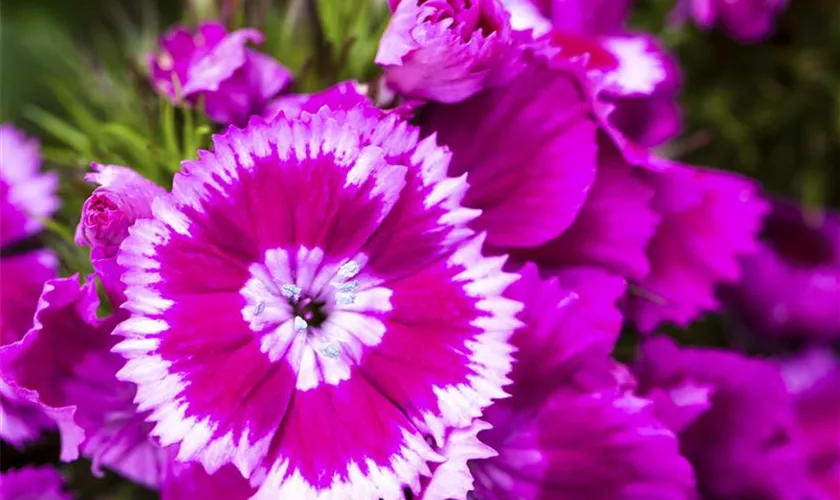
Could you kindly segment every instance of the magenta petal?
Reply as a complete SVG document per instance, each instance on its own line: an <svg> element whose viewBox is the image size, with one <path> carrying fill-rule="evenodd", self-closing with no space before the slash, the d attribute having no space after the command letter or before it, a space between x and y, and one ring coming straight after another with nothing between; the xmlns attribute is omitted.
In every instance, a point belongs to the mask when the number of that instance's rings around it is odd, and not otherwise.
<svg viewBox="0 0 840 500"><path fill-rule="evenodd" d="M365 94L364 86L354 81L344 81L336 84L320 92L313 94L293 94L279 97L271 102L264 117L272 119L281 113L288 118L298 118L302 112L316 113L324 106L336 110L348 110L361 105L369 104L369 100Z"/></svg>
<svg viewBox="0 0 840 500"><path fill-rule="evenodd" d="M63 491L65 482L57 469L47 466L41 466L7 470L0 474L0 498L8 500L71 500L71 495Z"/></svg>
<svg viewBox="0 0 840 500"><path fill-rule="evenodd" d="M481 435L482 439L499 452L497 457L474 462L471 467L476 481L476 497L491 500L507 500L512 490L523 500L551 499L566 500L589 499L604 500L625 499L639 500L662 499L687 500L694 497L694 483L691 467L680 455L676 438L653 417L649 403L621 391L605 389L592 394L560 387L545 400L533 405L517 405L515 400L501 402L492 407L486 417L494 427Z"/></svg>
<svg viewBox="0 0 840 500"><path fill-rule="evenodd" d="M623 280L596 268L578 268L565 270L551 279L540 279L535 265L529 264L519 271L523 277L508 290L507 295L525 305L520 316L524 324L510 340L517 349L514 355L516 361L511 377L514 383L510 390L520 398L538 397L553 390L558 383L585 382L592 375L599 379L601 373L609 370L609 357L614 347L623 319L617 307L617 301L624 294L625 284Z"/></svg>
<svg viewBox="0 0 840 500"><path fill-rule="evenodd" d="M596 181L579 215L572 226L559 237L535 249L514 252L513 257L520 260L530 260L547 269L571 267L600 267L616 275L638 279L644 277L650 268L646 251L660 218L650 207L654 191L638 177L635 171L612 147L601 150Z"/></svg>
<svg viewBox="0 0 840 500"><path fill-rule="evenodd" d="M44 283L55 276L58 263L56 257L51 251L39 250L11 256L5 256L0 259L0 273L2 277L4 286L0 289L0 309L2 316L2 330L0 330L0 345L6 345L20 340L33 325L33 320L38 304L38 300Z"/></svg>
<svg viewBox="0 0 840 500"><path fill-rule="evenodd" d="M450 156L430 138L419 140L419 130L364 105L347 111L325 108L292 121L282 115L268 123L254 118L246 129L232 128L174 177L172 196L156 198L152 208L155 217L137 222L120 248L118 264L125 267L126 309L133 315L117 328L123 339L115 349L129 360L117 376L136 385L139 411L147 412L162 446L173 446L178 462L198 462L210 475L231 464L257 488L256 498L402 498L405 486L417 492L421 475L430 475L428 462L442 459L424 439L431 434L440 445L447 430L469 424L493 399L501 397L511 361L509 339L520 304L501 296L515 276L502 272L503 259L481 256L482 239L467 228L476 213L459 205L467 186L463 179L445 176ZM450 325L448 329L435 328L441 320Z"/></svg>
<svg viewBox="0 0 840 500"><path fill-rule="evenodd" d="M438 140L454 152L449 175L467 174L470 187L464 201L466 206L483 210L473 226L488 233L488 243L501 250L538 246L558 236L573 223L594 180L596 161L595 125L591 116L584 84L574 72L559 68L550 68L535 62L506 87L485 91L458 105L431 105L425 116L424 131L437 134Z"/></svg>
<svg viewBox="0 0 840 500"><path fill-rule="evenodd" d="M661 322L672 322L683 327L704 313L719 308L716 292L718 284L735 282L740 276L739 258L757 250L756 237L768 205L759 195L754 182L736 175L719 171L695 169L680 165L672 165L666 171L647 175L658 192L654 202L663 219L647 251L653 267L651 273L638 284L641 292L628 297L628 312L642 331L653 331Z"/></svg>
<svg viewBox="0 0 840 500"><path fill-rule="evenodd" d="M252 497L255 491L237 469L231 465L224 466L217 473L210 475L204 470L201 465L193 463L180 463L173 459L169 463L165 478L161 487L160 498L164 500L200 499L205 500L246 500Z"/></svg>
<svg viewBox="0 0 840 500"><path fill-rule="evenodd" d="M78 405L67 397L68 384L73 384L76 365L88 356L107 351L114 342L110 335L112 324L104 323L96 318L96 309L99 303L94 283L90 281L80 287L78 275L67 278L50 280L45 284L35 317L35 325L20 342L6 346L0 352L0 362L7 382L17 394L43 409L45 413L56 421L62 438L62 460L74 460L78 455L78 447L84 441L85 431L78 421ZM73 334L72 338L68 337L68 332Z"/></svg>

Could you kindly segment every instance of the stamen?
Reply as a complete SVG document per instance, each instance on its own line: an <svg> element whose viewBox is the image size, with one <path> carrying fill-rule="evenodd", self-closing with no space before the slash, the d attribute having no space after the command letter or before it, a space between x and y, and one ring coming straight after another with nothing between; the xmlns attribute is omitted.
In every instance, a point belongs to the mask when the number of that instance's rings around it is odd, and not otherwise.
<svg viewBox="0 0 840 500"><path fill-rule="evenodd" d="M338 275L342 278L346 279L350 279L356 276L360 270L360 267L358 263L354 261L348 261L340 266L338 271Z"/></svg>
<svg viewBox="0 0 840 500"><path fill-rule="evenodd" d="M300 331L306 330L308 327L308 323L302 317L298 316L297 315L294 319L294 326L295 330Z"/></svg>
<svg viewBox="0 0 840 500"><path fill-rule="evenodd" d="M290 299L295 300L299 300L301 292L301 288L293 284L284 284L281 288L282 295Z"/></svg>

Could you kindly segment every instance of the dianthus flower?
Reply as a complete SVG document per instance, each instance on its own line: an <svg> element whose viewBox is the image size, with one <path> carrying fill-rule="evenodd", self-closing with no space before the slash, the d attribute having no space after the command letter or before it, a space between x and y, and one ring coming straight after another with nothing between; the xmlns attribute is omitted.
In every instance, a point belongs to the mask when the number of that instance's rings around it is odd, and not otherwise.
<svg viewBox="0 0 840 500"><path fill-rule="evenodd" d="M610 123L635 142L648 146L660 144L675 136L681 129L681 115L676 99L680 86L680 75L676 60L662 48L652 35L631 32L624 28L629 3L625 0L560 0L550 1L528 0L505 0L505 4L511 12L513 28L520 30L530 31L531 35L557 52L556 57L567 60L576 60L585 66L598 90L599 97L615 108L608 112Z"/></svg>
<svg viewBox="0 0 840 500"><path fill-rule="evenodd" d="M139 411L148 411L154 437L177 450L177 461L199 462L210 474L231 463L258 488L254 498L402 498L405 487L417 491L430 463L444 460L427 441L441 447L447 430L468 426L502 391L511 362L509 339L520 304L501 295L516 276L502 271L503 258L481 256L483 238L467 227L477 213L459 205L467 186L463 177L447 178L449 153L405 123L362 106L344 112L326 108L291 120L282 115L269 123L255 117L246 129L234 129L214 138L214 151L203 151L175 176L171 196L155 198L152 218L136 222L120 249L118 262L127 268L121 280L128 285L125 308L133 314L116 329L124 338L115 348L129 360L117 376L137 384Z"/></svg>
<svg viewBox="0 0 840 500"><path fill-rule="evenodd" d="M392 18L380 42L376 63L383 67L388 84L397 92L411 97L446 103L454 103L464 100L482 89L507 83L518 72L520 49L513 35L508 13L498 0L402 0L391 2L393 10Z"/></svg>
<svg viewBox="0 0 840 500"><path fill-rule="evenodd" d="M697 484L703 498L719 499L750 498L809 499L810 485L794 413L793 402L776 366L770 361L749 358L735 352L706 348L681 348L669 339L658 336L643 343L639 358L633 367L642 395L654 399L657 415L679 435L681 453L690 460L697 475Z"/></svg>
<svg viewBox="0 0 840 500"><path fill-rule="evenodd" d="M161 39L160 53L147 56L150 76L157 91L177 104L185 101L193 105L200 105L210 118L222 124L245 124L251 115L261 115L265 112L270 100L289 86L292 79L291 72L269 56L247 48L249 42L260 44L264 37L256 29L244 29L229 33L220 23L208 22L200 25L194 35L182 27L175 27Z"/></svg>
<svg viewBox="0 0 840 500"><path fill-rule="evenodd" d="M813 211L803 208L792 202L779 200L775 202L765 221L758 251L742 260L743 274L737 285L728 290L726 297L730 300L733 312L739 315L754 334L763 338L790 339L818 342L840 339L840 214L829 211Z"/></svg>

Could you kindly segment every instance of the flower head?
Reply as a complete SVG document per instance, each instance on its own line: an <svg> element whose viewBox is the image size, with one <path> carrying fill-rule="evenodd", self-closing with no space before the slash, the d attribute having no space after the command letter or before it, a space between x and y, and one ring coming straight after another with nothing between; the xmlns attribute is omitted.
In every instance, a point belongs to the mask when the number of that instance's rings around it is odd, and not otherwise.
<svg viewBox="0 0 840 500"><path fill-rule="evenodd" d="M720 306L716 295L719 284L736 282L741 276L740 257L755 251L757 247L756 237L768 207L754 182L735 174L707 169L699 169L672 163L660 163L664 170L648 173L646 178L656 190L654 206L662 219L647 251L652 266L650 274L638 283L639 292L628 297L628 313L642 331L650 332L665 321L685 326L705 312L716 310Z"/></svg>
<svg viewBox="0 0 840 500"><path fill-rule="evenodd" d="M656 412L679 433L681 451L694 465L701 494L709 498L812 498L807 494L810 487L793 411L793 404L776 366L768 361L748 358L738 353L707 348L681 348L668 338L660 337L643 342L639 358L632 369L638 378L640 394L657 396ZM666 403L665 414L660 411L660 403Z"/></svg>
<svg viewBox="0 0 840 500"><path fill-rule="evenodd" d="M757 42L772 34L775 18L787 7L788 0L680 0L672 14L673 19L680 21L690 17L701 28L707 29L716 24L721 25L731 37L743 43Z"/></svg>
<svg viewBox="0 0 840 500"><path fill-rule="evenodd" d="M154 434L164 446L174 445L179 462L200 462L210 474L232 463L259 488L255 498L402 498L404 486L418 491L421 475L430 475L428 463L443 460L426 441L427 436L441 446L447 429L469 425L502 391L511 364L509 339L520 304L501 296L514 277L501 271L504 259L481 256L482 238L466 227L477 212L459 206L467 186L463 177L447 178L448 153L394 116L382 116L363 107L340 111L323 108L316 114L302 113L297 121L281 116L267 124L255 118L245 130L233 129L214 139L214 150L183 164L183 171L175 176L171 197L158 197L153 204L154 218L136 222L120 250L118 262L126 267L128 319L117 328L124 338L116 348L129 360L117 376L137 384L139 411L150 411Z"/></svg>
<svg viewBox="0 0 840 500"><path fill-rule="evenodd" d="M519 249L537 247L558 236L573 223L583 204L595 177L597 148L595 119L592 115L585 84L573 70L563 66L555 67L535 58L509 85L486 90L461 103L453 105L431 104L423 116L423 128L426 133L435 133L440 141L452 150L454 156L448 171L453 176L467 175L469 188L464 199L464 205L483 211L473 224L476 229L488 231L487 243L504 252Z"/></svg>
<svg viewBox="0 0 840 500"><path fill-rule="evenodd" d="M455 103L466 99L485 88L504 84L518 72L520 51L513 36L508 13L498 0L402 0L396 4L391 20L380 42L376 63L383 67L388 84L399 92L408 96L446 103Z"/></svg>
<svg viewBox="0 0 840 500"><path fill-rule="evenodd" d="M45 500L69 500L73 497L63 491L64 481L58 470L48 466L28 467L20 469L12 469L0 473L0 498L11 500L20 499Z"/></svg>
<svg viewBox="0 0 840 500"><path fill-rule="evenodd" d="M138 220L152 216L151 205L155 197L165 194L163 189L129 168L115 165L101 165L94 163L92 167L94 171L85 175L85 180L99 185L83 205L80 221L76 229L75 240L78 245L90 247L90 260L112 301L117 305L123 301L124 286L119 279L123 271L116 261L117 248L128 235L130 227Z"/></svg>
<svg viewBox="0 0 840 500"><path fill-rule="evenodd" d="M567 271L557 279L540 280L533 265L522 270L522 279L510 289L510 294L525 304L523 318L525 325L516 332L512 340L517 349L518 362L512 375L511 398L494 403L484 417L493 427L479 434L479 438L499 453L495 457L469 462L476 483L475 498L502 500L514 497L524 499L685 499L691 498L693 483L690 467L679 455L676 438L653 417L649 402L632 396L620 369L609 357L622 321L614 303L623 292L623 281L597 270L581 269Z"/></svg>
<svg viewBox="0 0 840 500"><path fill-rule="evenodd" d="M220 23L208 22L200 25L194 35L181 27L174 28L161 39L160 54L150 54L148 61L150 76L157 90L175 103L185 100L189 103L202 105L205 112L215 121L225 124L245 124L251 115L262 115L271 99L288 87L292 78L291 73L271 57L245 47L250 42L258 44L263 40L262 33L253 29L244 29L229 33Z"/></svg>
<svg viewBox="0 0 840 500"><path fill-rule="evenodd" d="M59 206L59 200L55 194L58 178L54 173L39 173L40 159L38 141L29 138L9 124L1 124L0 129L0 247L5 247L40 230L43 223L38 219L47 217Z"/></svg>
<svg viewBox="0 0 840 500"><path fill-rule="evenodd" d="M743 271L741 280L726 292L734 312L740 315L750 329L758 336L781 338L795 338L813 341L840 339L840 214L833 212L811 212L790 201L775 201L766 219L758 251L742 260Z"/></svg>

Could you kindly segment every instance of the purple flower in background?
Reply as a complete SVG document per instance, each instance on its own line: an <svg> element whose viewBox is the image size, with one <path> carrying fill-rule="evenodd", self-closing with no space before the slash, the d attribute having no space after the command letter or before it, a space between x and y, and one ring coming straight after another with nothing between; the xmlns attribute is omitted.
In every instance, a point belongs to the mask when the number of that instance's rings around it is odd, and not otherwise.
<svg viewBox="0 0 840 500"><path fill-rule="evenodd" d="M663 323L668 322L684 327L706 312L717 310L720 306L717 296L718 287L722 284L735 282L742 276L739 258L757 250L757 236L768 205L759 192L759 186L754 181L729 172L694 168L657 159L655 167L662 170L647 172L645 177L655 189L654 206L662 219L647 251L652 266L649 274L638 283L638 291L628 296L626 305L629 316L642 332L651 332Z"/></svg>
<svg viewBox="0 0 840 500"><path fill-rule="evenodd" d="M222 25L215 22L208 22L200 25L194 35L181 27L176 27L161 39L160 54L150 54L148 58L150 77L157 90L176 104L185 101L193 105L200 105L210 118L222 124L246 124L251 115L263 115L271 99L288 87L292 79L291 73L271 57L245 47L249 42L259 44L263 39L262 33L254 29L242 29L229 34Z"/></svg>
<svg viewBox="0 0 840 500"><path fill-rule="evenodd" d="M144 415L139 415L132 401L135 391L133 385L115 379L116 372L124 363L124 359L110 351L118 339L110 334L119 318L113 317L101 320L95 316L99 302L93 279L80 286L78 276L47 281L35 315L35 325L20 342L5 347L0 350L0 367L11 388L41 409L56 421L62 438L62 460L74 460L80 453L92 460L94 472L98 473L101 466L109 467L128 478L148 487L155 487L159 480L162 454L157 446L148 440L149 424L144 422Z"/></svg>
<svg viewBox="0 0 840 500"><path fill-rule="evenodd" d="M446 177L450 154L401 120L361 107L342 112L325 108L292 121L282 116L268 123L254 119L245 130L233 129L214 139L214 152L200 151L199 160L185 162L173 182L172 197L158 197L153 204L153 218L135 222L119 253L131 317L117 328L124 339L115 348L129 360L117 376L138 385L139 411L147 411L161 445L175 447L179 462L200 462L210 474L232 463L257 487L255 498L402 498L404 486L416 492L431 463L444 460L426 440L442 448L448 430L468 426L502 391L512 360L508 338L518 323L515 316L521 305L501 295L516 276L501 271L504 259L481 256L482 239L466 226L478 213L459 205L467 187L464 177Z"/></svg>
<svg viewBox="0 0 840 500"><path fill-rule="evenodd" d="M681 453L690 460L696 472L699 489L704 498L720 499L749 498L765 498L799 500L809 498L810 484L805 465L804 454L799 442L793 404L776 366L768 361L748 358L738 353L708 348L680 348L670 339L659 337L643 342L640 356L633 368L639 383L640 395L653 397L659 418L679 433Z"/></svg>
<svg viewBox="0 0 840 500"><path fill-rule="evenodd" d="M94 163L92 167L94 171L85 175L85 180L99 185L83 205L80 221L76 229L75 240L78 245L90 247L90 260L116 306L123 301L124 285L119 281L122 270L115 259L119 246L129 233L129 229L137 220L152 217L151 204L156 197L166 193L163 189L129 168L115 165L101 165Z"/></svg>
<svg viewBox="0 0 840 500"><path fill-rule="evenodd" d="M700 28L707 29L716 24L721 25L730 36L742 43L758 42L772 34L776 17L786 8L788 0L680 0L671 15L675 21L682 22L690 17Z"/></svg>
<svg viewBox="0 0 840 500"><path fill-rule="evenodd" d="M375 62L383 67L388 84L397 91L407 96L445 103L455 103L466 99L485 88L505 84L515 75L519 68L520 50L513 36L508 13L498 0L403 0L396 3L391 20L380 42Z"/></svg>
<svg viewBox="0 0 840 500"><path fill-rule="evenodd" d="M776 201L765 221L759 251L742 260L743 272L741 281L726 292L734 312L739 315L754 334L759 336L781 338L792 338L817 342L840 339L840 215L834 212L809 211L790 201Z"/></svg>
<svg viewBox="0 0 840 500"><path fill-rule="evenodd" d="M39 218L46 218L59 207L59 200L55 193L59 178L53 173L39 173L40 161L39 145L37 140L29 138L9 124L1 124L0 129L0 247L5 247L40 230L43 226Z"/></svg>
<svg viewBox="0 0 840 500"><path fill-rule="evenodd" d="M649 403L631 395L620 369L609 357L622 323L615 303L624 290L624 281L597 270L581 269L566 271L556 279L541 281L532 265L523 270L521 280L509 289L510 296L525 303L523 318L525 325L515 333L512 341L517 348L511 398L494 403L483 417L494 426L478 436L499 453L495 457L469 462L476 482L475 497L488 500L586 499L601 500L689 499L694 495L691 467L679 454L676 437L653 418Z"/></svg>
<svg viewBox="0 0 840 500"><path fill-rule="evenodd" d="M487 243L501 252L539 246L558 236L573 223L583 204L595 177L597 152L595 119L592 114L584 81L573 71L564 67L553 67L535 60L507 86L488 89L461 103L453 105L430 104L424 112L422 126L425 133L434 135L454 153L448 172L452 177L466 174L469 185L464 201L465 206L483 211L472 225L478 230L487 231Z"/></svg>
<svg viewBox="0 0 840 500"><path fill-rule="evenodd" d="M58 470L48 466L39 466L8 470L0 473L0 498L7 500L71 500L72 496L63 491L63 479Z"/></svg>
<svg viewBox="0 0 840 500"><path fill-rule="evenodd" d="M813 498L829 500L840 498L840 425L840 361L836 355L827 350L814 349L780 362L780 369L788 390L793 395L797 422L800 432L811 480L816 491L822 495Z"/></svg>

